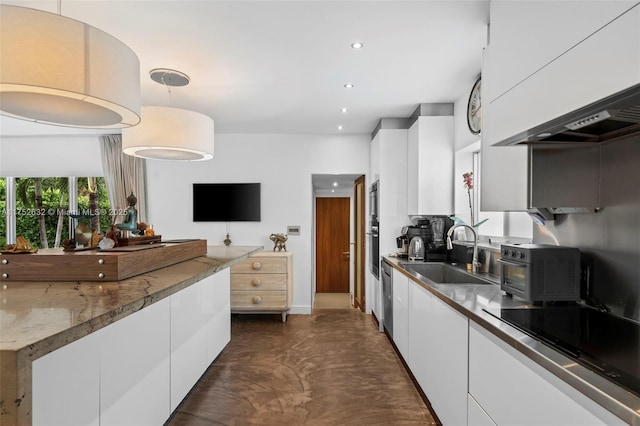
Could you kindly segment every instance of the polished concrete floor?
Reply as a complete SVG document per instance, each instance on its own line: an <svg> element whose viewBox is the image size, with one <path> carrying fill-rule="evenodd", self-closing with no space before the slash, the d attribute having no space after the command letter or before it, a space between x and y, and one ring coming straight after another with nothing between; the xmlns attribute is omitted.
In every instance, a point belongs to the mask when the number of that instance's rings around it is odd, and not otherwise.
<svg viewBox="0 0 640 426"><path fill-rule="evenodd" d="M314 308L317 309L352 309L351 301L351 297L350 293L315 293Z"/></svg>
<svg viewBox="0 0 640 426"><path fill-rule="evenodd" d="M354 309L314 310L313 315L289 315L287 323L281 323L281 315L232 315L232 340L176 411L168 425L424 425L435 424L434 420L403 366L401 361L384 334L378 332L373 318Z"/></svg>

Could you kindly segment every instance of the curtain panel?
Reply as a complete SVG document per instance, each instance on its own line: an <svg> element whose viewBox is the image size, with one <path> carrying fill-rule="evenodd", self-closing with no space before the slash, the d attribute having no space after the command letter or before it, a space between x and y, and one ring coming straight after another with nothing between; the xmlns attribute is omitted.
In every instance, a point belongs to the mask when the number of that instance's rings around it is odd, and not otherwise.
<svg viewBox="0 0 640 426"><path fill-rule="evenodd" d="M137 208L139 222L147 222L146 209L146 183L145 179L146 173L146 163L144 159L139 158L127 155L122 152L122 138L120 134L100 136L101 146L101 152L103 172L112 209L117 212L123 212L128 206L127 197L133 191L137 199L136 210ZM124 218L124 213L120 218L116 219L115 223L120 223Z"/></svg>

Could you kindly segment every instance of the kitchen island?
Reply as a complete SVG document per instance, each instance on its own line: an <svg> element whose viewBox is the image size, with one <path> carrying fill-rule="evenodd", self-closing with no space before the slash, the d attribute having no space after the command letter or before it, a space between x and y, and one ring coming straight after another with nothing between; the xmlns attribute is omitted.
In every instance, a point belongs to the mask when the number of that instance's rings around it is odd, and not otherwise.
<svg viewBox="0 0 640 426"><path fill-rule="evenodd" d="M128 367L134 368L136 373L147 367L159 380L147 384L156 389L159 382L167 389L160 391L163 406L154 406L161 418L166 419L195 382L183 383L182 389L174 390L183 375L173 377L174 363L184 358L187 366L194 347L206 347L210 360L206 365L199 361L206 368L228 341L229 307L229 267L263 248L258 246L228 247L208 246L206 256L202 256L116 282L3 282L0 293L0 425L57 424L48 414L54 408L47 392L57 389L63 403L65 390L80 386L75 396L69 396L71 405L61 408L70 415L69 420L80 419L81 423L110 424L104 419L115 418L115 407L131 405L120 401L106 401L111 390L105 388L111 376L117 397L137 387L138 383L129 383L125 389L117 389L132 376L125 373ZM226 341L214 342L204 341L212 335L204 330L226 334ZM157 349L149 356L157 356L157 362L143 356L144 348ZM84 417L74 417L76 412L102 410ZM201 373L190 374L197 380ZM196 331L203 336L196 339ZM79 402L75 397L87 398ZM202 295L214 295L208 299ZM65 373L66 362L69 374Z"/></svg>
<svg viewBox="0 0 640 426"><path fill-rule="evenodd" d="M443 424L640 424L640 397L574 361L570 357L497 318L491 312L514 308L535 309L531 304L508 296L500 289L499 277L484 273L474 274L488 282L483 284L437 283L402 267L406 260L385 256L384 261L393 267L393 342L439 417Z"/></svg>

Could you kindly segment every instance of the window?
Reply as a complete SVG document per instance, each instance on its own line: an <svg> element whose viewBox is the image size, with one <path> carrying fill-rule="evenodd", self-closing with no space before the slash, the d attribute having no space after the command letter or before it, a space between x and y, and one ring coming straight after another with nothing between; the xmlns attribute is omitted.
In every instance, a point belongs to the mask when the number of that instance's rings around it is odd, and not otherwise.
<svg viewBox="0 0 640 426"><path fill-rule="evenodd" d="M94 222L91 228L99 233L109 229L111 222L109 202L103 177L76 178L72 178L71 185L68 177L21 177L14 180L15 193L8 193L6 189L8 178L1 178L0 183L0 208L3 214L1 218L3 225L0 234L0 245L4 247L9 237L24 236L35 247L41 248L54 247L61 247L64 239L70 238L68 214L70 210L80 216L74 222ZM9 235L12 230L7 225L10 221L15 221L15 235ZM7 204L15 205L15 209L7 209ZM74 196L70 197L70 189L74 192ZM6 196L13 197L10 201Z"/></svg>

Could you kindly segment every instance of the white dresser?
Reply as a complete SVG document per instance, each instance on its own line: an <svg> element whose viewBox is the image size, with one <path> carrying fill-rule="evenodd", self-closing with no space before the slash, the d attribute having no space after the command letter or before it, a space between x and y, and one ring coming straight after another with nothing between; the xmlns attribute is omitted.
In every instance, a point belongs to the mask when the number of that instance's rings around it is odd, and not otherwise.
<svg viewBox="0 0 640 426"><path fill-rule="evenodd" d="M261 313L282 312L282 322L286 322L286 317L290 309L292 300L292 252L261 251L231 266L231 313Z"/></svg>

